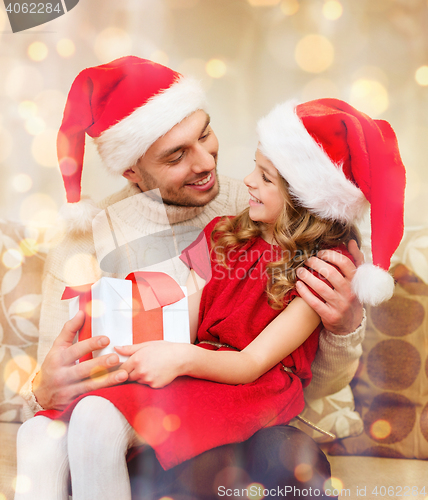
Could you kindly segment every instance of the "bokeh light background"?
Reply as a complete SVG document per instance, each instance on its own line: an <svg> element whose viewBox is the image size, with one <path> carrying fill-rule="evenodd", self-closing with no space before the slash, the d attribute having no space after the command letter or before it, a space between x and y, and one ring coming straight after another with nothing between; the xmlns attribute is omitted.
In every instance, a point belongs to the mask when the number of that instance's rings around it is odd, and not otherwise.
<svg viewBox="0 0 428 500"><path fill-rule="evenodd" d="M322 97L337 97L347 101L374 117L388 120L396 131L408 176L405 222L410 226L428 224L428 178L426 171L428 152L428 0L120 0L80 0L79 4L67 14L49 23L21 33L12 34L3 4L0 8L0 217L28 223L50 225L65 198L56 158L55 141L68 91L75 76L86 67L102 64L121 56L132 54L166 64L183 73L200 79L208 93L212 123L220 141L219 172L242 179L252 167L256 143L255 122L276 103L289 98L296 98L301 101ZM87 138L82 192L98 200L124 186L125 180L110 177L101 166L91 139Z"/></svg>

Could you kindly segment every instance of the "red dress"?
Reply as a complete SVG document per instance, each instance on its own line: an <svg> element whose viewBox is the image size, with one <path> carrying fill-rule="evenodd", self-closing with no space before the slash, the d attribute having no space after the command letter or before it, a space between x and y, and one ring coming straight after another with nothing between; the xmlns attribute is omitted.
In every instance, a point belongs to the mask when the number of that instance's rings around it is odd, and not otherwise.
<svg viewBox="0 0 428 500"><path fill-rule="evenodd" d="M283 360L283 364L292 371L285 371L282 363L278 364L251 384L231 385L183 376L176 379L164 388L156 389L137 383L128 383L118 386L97 390L79 397L63 411L50 410L38 413L49 417L68 421L77 402L87 395L97 395L110 400L121 412L147 443L154 448L157 457L164 469L168 469L207 450L222 445L246 440L263 427L287 423L304 409L303 388L311 380L311 367L318 345L319 326L301 346ZM201 299L198 333L198 340L227 344L242 351L281 311L273 310L267 303L265 265L275 259L278 247L271 246L260 237L246 244L245 248L229 253L230 269L226 269L211 260L212 277L205 287ZM220 218L216 218L204 229L208 242L212 229ZM287 303L298 294L293 289L286 297ZM211 344L201 343L200 348L218 349Z"/></svg>

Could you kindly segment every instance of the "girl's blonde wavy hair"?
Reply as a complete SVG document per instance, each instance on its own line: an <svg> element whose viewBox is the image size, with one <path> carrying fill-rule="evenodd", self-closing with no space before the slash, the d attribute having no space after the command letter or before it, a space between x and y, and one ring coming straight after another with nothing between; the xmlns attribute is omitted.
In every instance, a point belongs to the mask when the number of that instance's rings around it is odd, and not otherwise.
<svg viewBox="0 0 428 500"><path fill-rule="evenodd" d="M284 197L284 207L273 226L273 237L276 244L283 250L281 259L267 265L268 282L267 289L268 301L272 308L278 310L284 308L284 298L288 291L294 288L297 279L296 272L308 258L314 255L320 250L346 244L353 238L360 247L361 238L358 230L353 224L321 219L299 204L290 196L287 181L279 174L280 181L279 188ZM211 235L211 243L219 263L227 268L227 255L231 251L242 247L253 238L261 237L265 223L254 221L249 217L249 207L232 219L226 217L217 223Z"/></svg>

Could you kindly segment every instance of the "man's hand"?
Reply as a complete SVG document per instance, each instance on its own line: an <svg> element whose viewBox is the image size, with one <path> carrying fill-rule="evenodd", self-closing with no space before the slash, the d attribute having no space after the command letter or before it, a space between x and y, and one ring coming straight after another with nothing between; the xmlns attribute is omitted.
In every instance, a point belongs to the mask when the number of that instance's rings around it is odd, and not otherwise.
<svg viewBox="0 0 428 500"><path fill-rule="evenodd" d="M73 340L77 332L82 326L84 322L84 313L80 310L74 318L67 322L53 344L33 382L33 392L39 404L45 409L53 409L62 410L77 397L93 390L118 384L127 380L129 374L124 370L119 370L108 374L107 370L119 364L119 357L115 354L109 354L80 363L76 364L77 359L96 350L106 347L109 343L109 339L104 336L95 337L73 344Z"/></svg>
<svg viewBox="0 0 428 500"><path fill-rule="evenodd" d="M350 259L338 252L327 250L319 252L318 257L311 257L305 264L326 278L333 287L332 288L304 268L299 269L298 274L300 281L295 284L300 295L319 315L326 329L337 335L345 335L354 331L361 323L363 316L363 309L352 290L351 282L357 267L364 262L364 258L355 241L351 240L348 245L348 249L355 261L355 265ZM318 295L324 299L325 303L317 297L309 290L308 286L312 288ZM340 268L339 272L331 263Z"/></svg>
<svg viewBox="0 0 428 500"><path fill-rule="evenodd" d="M128 380L148 385L153 388L160 388L169 384L177 377L184 374L186 363L186 356L190 355L191 351L194 346L190 344L176 343L161 340L159 341L152 341L121 347L114 347L120 355L131 356L122 364L122 368L128 372Z"/></svg>

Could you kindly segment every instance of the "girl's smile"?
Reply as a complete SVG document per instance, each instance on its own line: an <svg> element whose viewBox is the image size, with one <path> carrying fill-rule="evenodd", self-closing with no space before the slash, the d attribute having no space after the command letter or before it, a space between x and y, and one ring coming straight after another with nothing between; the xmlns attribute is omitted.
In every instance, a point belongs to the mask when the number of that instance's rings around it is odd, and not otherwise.
<svg viewBox="0 0 428 500"><path fill-rule="evenodd" d="M252 195L250 191L249 190L250 198L249 203L250 205L255 204L262 204L262 202Z"/></svg>

